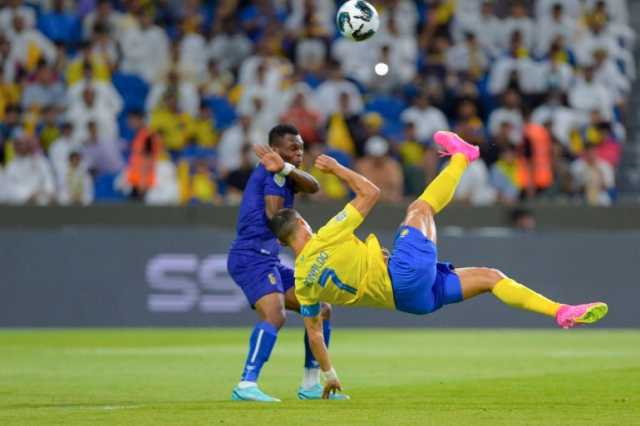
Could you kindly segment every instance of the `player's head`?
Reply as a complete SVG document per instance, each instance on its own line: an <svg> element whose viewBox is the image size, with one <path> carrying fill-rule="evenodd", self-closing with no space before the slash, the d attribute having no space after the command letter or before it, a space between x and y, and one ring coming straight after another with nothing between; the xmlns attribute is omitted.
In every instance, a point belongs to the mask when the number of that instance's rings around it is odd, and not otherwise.
<svg viewBox="0 0 640 426"><path fill-rule="evenodd" d="M290 247L294 241L306 241L306 239L310 238L313 232L311 228L304 218L294 209L286 208L280 210L273 216L269 222L270 229L282 244Z"/></svg>
<svg viewBox="0 0 640 426"><path fill-rule="evenodd" d="M304 143L297 128L295 126L288 124L280 124L272 128L269 134L269 145L282 157L284 161L288 162L298 167L302 164L303 158Z"/></svg>

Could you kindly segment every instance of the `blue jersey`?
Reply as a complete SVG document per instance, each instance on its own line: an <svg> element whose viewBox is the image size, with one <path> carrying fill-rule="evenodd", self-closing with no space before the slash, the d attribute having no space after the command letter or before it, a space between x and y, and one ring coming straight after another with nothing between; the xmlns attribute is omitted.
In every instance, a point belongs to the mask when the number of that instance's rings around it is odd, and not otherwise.
<svg viewBox="0 0 640 426"><path fill-rule="evenodd" d="M244 191L236 228L236 238L231 246L231 250L254 250L266 255L278 256L280 246L275 236L269 228L265 208L265 196L278 196L284 198L284 208L293 208L294 194L293 182L284 176L267 171L260 163L252 173Z"/></svg>

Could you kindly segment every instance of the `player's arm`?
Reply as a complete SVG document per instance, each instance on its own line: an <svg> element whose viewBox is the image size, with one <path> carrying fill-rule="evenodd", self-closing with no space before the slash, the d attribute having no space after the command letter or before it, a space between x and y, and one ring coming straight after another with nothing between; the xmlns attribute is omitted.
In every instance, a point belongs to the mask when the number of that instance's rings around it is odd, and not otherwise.
<svg viewBox="0 0 640 426"><path fill-rule="evenodd" d="M321 316L318 314L314 316L304 316L304 324L307 332L309 344L313 355L320 365L322 375L325 381L323 393L323 398L327 399L331 393L341 390L341 384L331 363L328 351L324 340L322 320ZM301 310L304 311L304 306Z"/></svg>
<svg viewBox="0 0 640 426"><path fill-rule="evenodd" d="M304 171L297 168L294 168L288 176L291 178L294 184L296 191L305 193L309 194L313 194L319 191L320 187L319 182L310 174Z"/></svg>
<svg viewBox="0 0 640 426"><path fill-rule="evenodd" d="M280 173L288 177L292 180L297 191L312 194L318 192L320 188L318 181L310 174L297 168L289 163L285 163L281 156L270 147L265 145L255 145L254 149L258 157L267 170L273 173Z"/></svg>
<svg viewBox="0 0 640 426"><path fill-rule="evenodd" d="M280 196L272 195L267 195L263 198L265 198L265 212L268 219L271 220L275 214L283 208L284 208L284 198Z"/></svg>
<svg viewBox="0 0 640 426"><path fill-rule="evenodd" d="M360 212L363 217L367 216L376 203L380 195L380 189L365 177L348 168L341 165L332 157L325 155L320 155L316 160L315 164L318 169L324 172L333 174L345 182L356 195L351 204Z"/></svg>

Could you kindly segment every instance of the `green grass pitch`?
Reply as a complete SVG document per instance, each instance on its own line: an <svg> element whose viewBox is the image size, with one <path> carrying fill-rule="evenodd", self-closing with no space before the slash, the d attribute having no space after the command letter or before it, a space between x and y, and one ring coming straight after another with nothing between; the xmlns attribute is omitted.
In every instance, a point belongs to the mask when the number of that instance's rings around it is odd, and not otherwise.
<svg viewBox="0 0 640 426"><path fill-rule="evenodd" d="M297 401L296 392L302 373L303 354L302 331L291 326L283 331L260 381L264 390L284 400L280 405L230 402L230 393L239 376L245 355L249 329L225 329L21 330L0 330L0 425L274 425L562 425L640 425L640 331L584 330L563 331L491 330L463 330L333 329L332 357L351 401Z"/></svg>

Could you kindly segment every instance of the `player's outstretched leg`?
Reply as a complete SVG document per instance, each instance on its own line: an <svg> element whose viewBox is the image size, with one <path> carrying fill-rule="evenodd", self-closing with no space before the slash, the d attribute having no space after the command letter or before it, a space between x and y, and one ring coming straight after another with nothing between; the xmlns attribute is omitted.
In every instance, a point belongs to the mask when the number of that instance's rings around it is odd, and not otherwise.
<svg viewBox="0 0 640 426"><path fill-rule="evenodd" d="M436 143L445 149L445 155L450 155L451 159L449 163L428 186L419 199L428 203L436 214L440 212L453 198L456 188L468 164L476 160L479 156L479 148L466 142L454 133L445 131L439 131L434 134L434 139Z"/></svg>
<svg viewBox="0 0 640 426"><path fill-rule="evenodd" d="M491 292L502 302L514 307L534 312L555 318L558 325L566 329L582 324L588 324L597 322L607 314L608 306L602 302L598 302L579 305L571 305L561 304L551 300L508 277L498 270L489 268L460 268L455 270L460 279L462 289L463 299L465 300L486 292Z"/></svg>
<svg viewBox="0 0 640 426"><path fill-rule="evenodd" d="M445 131L439 131L434 134L434 141L444 148L446 154L451 156L450 162L427 187L420 197L408 207L403 226L409 226L417 229L434 243L436 242L436 231L433 216L442 210L452 199L458 184L469 163L476 160L479 156L479 148L467 143L454 133Z"/></svg>

